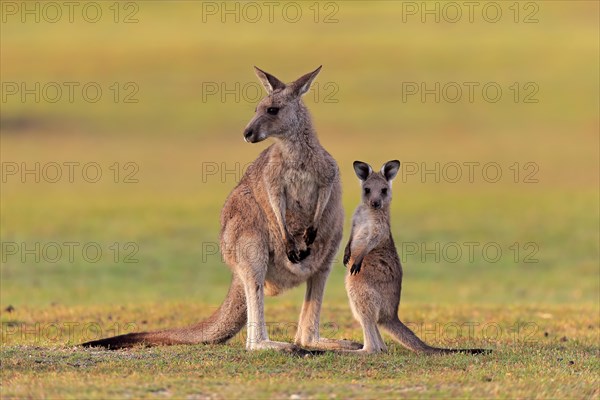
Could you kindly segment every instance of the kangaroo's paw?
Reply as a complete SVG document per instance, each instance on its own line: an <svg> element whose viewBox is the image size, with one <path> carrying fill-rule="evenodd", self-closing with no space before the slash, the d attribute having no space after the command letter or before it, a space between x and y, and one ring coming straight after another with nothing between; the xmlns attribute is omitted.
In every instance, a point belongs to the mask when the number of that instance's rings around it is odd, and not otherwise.
<svg viewBox="0 0 600 400"><path fill-rule="evenodd" d="M347 266L350 260L351 256L351 254L349 246L347 246L345 250L344 256L343 259L343 265L346 266Z"/></svg>
<svg viewBox="0 0 600 400"><path fill-rule="evenodd" d="M356 275L360 272L362 264L363 263L356 263L352 265L350 272L351 275Z"/></svg>
<svg viewBox="0 0 600 400"><path fill-rule="evenodd" d="M289 260L291 262L295 264L299 263L301 260L300 255L301 257L301 252L299 252L297 247L294 241L289 239L286 243L286 253Z"/></svg>
<svg viewBox="0 0 600 400"><path fill-rule="evenodd" d="M304 234L304 239L307 246L310 246L314 241L316 239L317 231L313 226L309 226L311 227L307 228Z"/></svg>
<svg viewBox="0 0 600 400"><path fill-rule="evenodd" d="M303 250L299 251L298 255L299 257L299 261L303 261L305 259L310 255L311 251L310 247L305 250Z"/></svg>
<svg viewBox="0 0 600 400"><path fill-rule="evenodd" d="M351 350L355 351L363 348L363 344L347 340L342 340L323 338L319 338L319 340L317 341L306 343L302 343L301 345L308 348L313 349L335 351L347 350Z"/></svg>

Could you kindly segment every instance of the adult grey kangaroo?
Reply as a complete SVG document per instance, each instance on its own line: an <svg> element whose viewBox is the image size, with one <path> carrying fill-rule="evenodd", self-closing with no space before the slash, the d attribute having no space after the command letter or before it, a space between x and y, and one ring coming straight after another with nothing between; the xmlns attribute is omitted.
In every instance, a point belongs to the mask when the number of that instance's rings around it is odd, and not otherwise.
<svg viewBox="0 0 600 400"><path fill-rule="evenodd" d="M398 316L403 271L391 233L390 222L390 205L392 197L392 181L400 168L400 161L394 160L384 164L380 171L374 172L369 164L358 161L354 161L354 170L361 182L362 194L362 203L357 207L353 217L350 238L344 253L344 264L350 266L346 279L346 287L352 311L355 317L360 323L363 329L364 345L362 349L353 351L359 353L375 353L388 351L378 329L378 324L401 344L412 351L426 353L442 353L463 352L475 354L489 351L481 349L449 349L432 347L423 342L405 325L400 320Z"/></svg>
<svg viewBox="0 0 600 400"><path fill-rule="evenodd" d="M246 142L255 143L271 138L276 142L263 151L247 170L227 199L222 210L220 241L223 258L233 273L230 289L220 308L207 319L189 327L128 334L86 343L83 345L116 348L129 347L136 344L155 345L214 343L224 343L247 325L246 349L250 350L269 349L297 351L297 345L321 350L356 349L361 345L348 341L322 338L319 334L319 319L325 284L342 237L344 215L341 200L341 190L338 166L333 158L320 144L310 118L309 112L300 97L309 90L321 67L287 85L274 76L255 67L256 73L269 94L259 102L254 116L245 128L243 135ZM305 298L301 311L294 344L269 340L264 312L264 295L276 295L303 282L307 283Z"/></svg>

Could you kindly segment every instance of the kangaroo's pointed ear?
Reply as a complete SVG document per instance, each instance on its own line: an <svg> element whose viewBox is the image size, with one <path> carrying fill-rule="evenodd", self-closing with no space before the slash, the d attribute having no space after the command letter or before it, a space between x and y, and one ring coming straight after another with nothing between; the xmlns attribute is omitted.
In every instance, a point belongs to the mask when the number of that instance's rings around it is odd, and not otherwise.
<svg viewBox="0 0 600 400"><path fill-rule="evenodd" d="M354 161L353 165L355 172L357 176L361 181L365 181L372 172L372 169L370 165L366 163L359 161Z"/></svg>
<svg viewBox="0 0 600 400"><path fill-rule="evenodd" d="M398 172L400 165L400 161L396 160L391 160L393 161L389 161L383 165L381 169L381 173L385 178L388 181L392 181L390 180L394 179Z"/></svg>
<svg viewBox="0 0 600 400"><path fill-rule="evenodd" d="M297 96L301 96L305 94L309 90L312 83L319 73L322 67L320 65L317 69L307 74L306 74L299 78L291 84L293 89L293 93Z"/></svg>
<svg viewBox="0 0 600 400"><path fill-rule="evenodd" d="M286 87L285 83L281 82L278 78L258 68L258 67L254 66L255 72L259 79L260 79L268 94L272 93L276 90L283 89Z"/></svg>

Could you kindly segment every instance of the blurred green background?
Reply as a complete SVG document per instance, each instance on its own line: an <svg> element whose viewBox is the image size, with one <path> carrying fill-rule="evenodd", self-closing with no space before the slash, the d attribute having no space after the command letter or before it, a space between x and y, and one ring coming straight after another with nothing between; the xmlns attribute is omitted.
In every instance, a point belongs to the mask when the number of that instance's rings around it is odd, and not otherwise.
<svg viewBox="0 0 600 400"><path fill-rule="evenodd" d="M242 130L255 111L257 81L252 68L254 64L288 82L322 64L323 69L306 99L322 143L339 163L343 181L347 239L349 219L360 195L351 164L356 158L378 166L394 158L421 170L413 176L405 168L395 182L392 225L399 251L412 244L434 253L404 254L404 302L443 304L598 304L599 294L599 61L598 2L562 1L527 3L500 2L502 15L497 23L487 22L482 13L485 2L475 9L471 23L466 7L460 20L452 23L455 13L439 2L441 20L408 7L422 2L298 2L302 15L297 23L293 9L282 15L284 3L278 3L270 23L266 7L257 23L254 12L238 2L239 14L225 14L222 2L152 1L124 3L100 2L103 17L96 23L86 21L78 7L71 23L66 13L55 23L52 9L40 10L40 23L3 5L1 32L1 154L3 173L1 194L2 306L107 305L177 301L218 304L226 292L231 274L217 255L211 253L218 240L220 208L243 170L270 142L251 145L242 141ZM346 302L340 256L329 279L325 305ZM499 165L503 177L493 184L482 177L482 168L477 166L472 183L465 176L468 162ZM419 173L436 166L462 165L463 178L456 182ZM96 184L84 181L81 166L96 162L103 175ZM434 95L406 94L411 84L432 89L440 82L439 103ZM502 256L494 263L482 255L482 246L492 243L502 248ZM481 87L491 82L503 92L498 102L487 101ZM102 257L94 263L81 254L85 243L101 247ZM103 89L98 102L87 101L81 89L87 84ZM269 302L301 303L302 287ZM63 178L54 184L48 179L51 163L62 165ZM31 168L40 163L40 183L32 174L20 176L22 167ZM68 181L66 162L78 162L72 183ZM21 84L34 89L39 81L39 102L33 93L23 96ZM76 82L72 102L64 82ZM477 82L471 102L465 82ZM464 89L461 98L452 103L456 84ZM63 252L56 263L53 259L56 242ZM55 85L62 86L62 96L54 103ZM71 260L65 243L76 242ZM465 243L477 242L472 258ZM464 252L454 261L456 246Z"/></svg>

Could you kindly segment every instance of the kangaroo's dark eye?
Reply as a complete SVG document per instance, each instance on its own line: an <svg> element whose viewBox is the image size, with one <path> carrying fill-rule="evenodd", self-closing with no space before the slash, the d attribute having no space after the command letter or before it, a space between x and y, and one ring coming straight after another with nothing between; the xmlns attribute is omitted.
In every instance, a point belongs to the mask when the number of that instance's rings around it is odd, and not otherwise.
<svg viewBox="0 0 600 400"><path fill-rule="evenodd" d="M370 188L364 188L364 192L366 195L370 194Z"/></svg>
<svg viewBox="0 0 600 400"><path fill-rule="evenodd" d="M382 188L381 190L381 194L383 195L387 195L388 191L388 189L386 188Z"/></svg>
<svg viewBox="0 0 600 400"><path fill-rule="evenodd" d="M267 113L271 115L277 115L279 110L279 108L275 107L271 107L267 108Z"/></svg>

